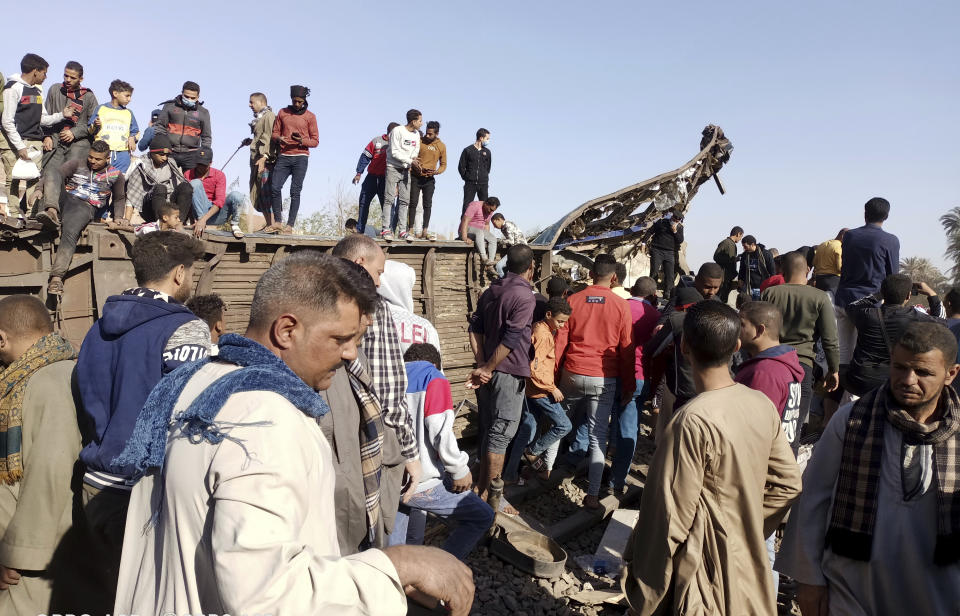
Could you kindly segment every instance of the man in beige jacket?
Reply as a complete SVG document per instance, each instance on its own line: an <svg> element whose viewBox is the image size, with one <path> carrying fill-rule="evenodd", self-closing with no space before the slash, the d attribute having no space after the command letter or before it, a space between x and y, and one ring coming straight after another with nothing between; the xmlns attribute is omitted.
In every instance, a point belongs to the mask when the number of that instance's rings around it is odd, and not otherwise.
<svg viewBox="0 0 960 616"><path fill-rule="evenodd" d="M398 546L341 556L335 520L333 452L316 420L330 411L317 392L328 388L339 366L356 358L356 345L365 315L372 312L377 296L372 282L357 276L357 268L344 259L304 250L271 267L257 283L246 335L227 334L220 338L217 360L202 360L174 372L156 386L138 418L137 427L120 458L148 472L132 489L114 614L324 614L401 616L406 613L405 590L445 601L454 616L468 615L474 592L470 570L445 551L421 546ZM380 416L366 415L361 428L363 481L374 480L366 502L369 515L377 515Z"/></svg>
<svg viewBox="0 0 960 616"><path fill-rule="evenodd" d="M782 430L778 411L765 395L733 382L727 365L739 345L740 320L734 309L720 302L702 301L686 311L681 349L692 365L696 396L676 412L664 431L649 469L638 520L624 556L630 562L622 584L634 614L739 615L776 613L775 595L765 541L781 521L801 488L800 471Z"/></svg>
<svg viewBox="0 0 960 616"><path fill-rule="evenodd" d="M63 538L71 526L72 496L70 486L73 467L80 450L81 439L70 385L76 354L70 343L54 332L48 312L40 300L30 295L15 295L0 300L0 473L0 614L30 616L76 608L62 585L78 573L64 570L71 541Z"/></svg>

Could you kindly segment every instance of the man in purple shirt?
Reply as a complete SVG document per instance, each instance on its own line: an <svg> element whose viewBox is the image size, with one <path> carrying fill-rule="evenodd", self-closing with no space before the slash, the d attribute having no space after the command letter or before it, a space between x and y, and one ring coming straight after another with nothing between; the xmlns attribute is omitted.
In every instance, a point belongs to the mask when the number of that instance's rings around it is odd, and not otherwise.
<svg viewBox="0 0 960 616"><path fill-rule="evenodd" d="M855 301L878 292L884 279L889 275L899 273L899 241L896 236L883 230L883 223L889 217L890 203L885 199L876 197L869 200L864 207L865 226L845 232L842 242L842 254L843 258L840 281L834 299L838 328L840 365L849 364L856 344L857 334L854 322L846 315L846 307Z"/></svg>
<svg viewBox="0 0 960 616"><path fill-rule="evenodd" d="M476 481L478 494L484 499L491 480L501 476L506 451L517 430L523 407L526 379L530 374L532 324L535 302L532 284L534 273L533 251L526 245L515 245L508 250L505 276L493 282L480 298L470 326L470 341L478 367L468 376L468 387L478 389L477 395L480 414L480 469Z"/></svg>

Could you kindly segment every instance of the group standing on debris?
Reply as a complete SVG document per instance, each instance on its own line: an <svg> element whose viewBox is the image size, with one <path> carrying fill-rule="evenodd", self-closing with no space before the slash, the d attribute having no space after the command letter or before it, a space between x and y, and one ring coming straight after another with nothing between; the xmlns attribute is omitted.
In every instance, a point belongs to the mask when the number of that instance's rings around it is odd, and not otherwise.
<svg viewBox="0 0 960 616"><path fill-rule="evenodd" d="M134 88L119 79L110 84L111 103L99 105L74 61L44 100L45 60L29 53L4 87L0 150L13 217L34 207L39 224L60 234L48 292L60 294L79 236L90 221L141 222L131 253L136 286L108 299L78 352L54 330L46 305L30 294L0 298L0 612L33 616L43 613L406 613L408 599L467 615L475 590L466 558L500 515L517 513L504 498L495 512L486 499L500 482L554 481L584 466L588 484L584 509L609 509L625 493L645 407L655 415L655 444L620 583L633 613L775 614L779 573L793 578L802 614L951 614L960 603L960 404L954 382L960 369L960 289L945 294L899 273L899 240L884 228L891 204L881 197L866 201L863 226L842 230L833 238L781 254L735 226L692 280L677 275L685 212L672 209L649 233L650 274L628 282L628 268L610 253L593 258L588 285L553 275L538 294L538 266L522 232L498 212L500 200L489 195L489 130L480 129L457 166L465 183L460 238L475 245L490 281L468 321L480 430L476 464L456 440L453 390L443 371L442 334L414 309L415 271L391 260L366 228L374 195L384 211L379 239L436 239L429 227L435 181L448 165L438 126L414 110L368 143L357 164L361 217L328 255L304 249L274 263L257 282L245 332L226 332L226 306L217 295L191 296L204 228L236 221L246 195L226 192L224 173L211 167L211 122L193 81L162 107L142 135L127 106ZM262 93L251 94L250 199L272 232L291 233L317 129L304 86L291 87L291 105L274 115ZM440 549L422 546L428 513L453 528ZM292 202L285 222L280 191L290 177ZM136 148L150 154L132 163Z"/></svg>

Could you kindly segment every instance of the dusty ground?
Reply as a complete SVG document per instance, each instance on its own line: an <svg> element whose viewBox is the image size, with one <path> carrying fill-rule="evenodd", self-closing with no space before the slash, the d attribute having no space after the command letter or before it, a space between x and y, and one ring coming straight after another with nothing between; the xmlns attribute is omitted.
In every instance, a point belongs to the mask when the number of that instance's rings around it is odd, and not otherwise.
<svg viewBox="0 0 960 616"><path fill-rule="evenodd" d="M471 614L477 616L538 616L557 615L610 616L627 614L626 606L595 605L590 607L571 600L570 596L584 590L597 590L619 587L619 582L584 570L577 563L577 557L585 555L592 560L607 526L607 519L560 544L568 554L565 571L560 577L550 580L540 579L517 569L492 554L483 546L477 548L468 558L468 564L473 569L476 594ZM548 526L579 510L585 493L586 481L582 476L563 483L555 489L515 504L521 512ZM653 452L653 442L647 438L652 420L645 412L645 426L641 427L641 437L634 460L633 475L641 479ZM799 616L799 612L792 600L793 583L781 577L781 593L778 599L779 614ZM440 545L446 533L438 522L432 522L428 532L429 544Z"/></svg>

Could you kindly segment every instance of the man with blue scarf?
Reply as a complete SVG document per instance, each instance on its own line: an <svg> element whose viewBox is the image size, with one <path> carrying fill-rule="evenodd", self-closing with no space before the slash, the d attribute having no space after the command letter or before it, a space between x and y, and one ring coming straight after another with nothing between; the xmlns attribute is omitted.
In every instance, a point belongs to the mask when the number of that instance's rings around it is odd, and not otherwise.
<svg viewBox="0 0 960 616"><path fill-rule="evenodd" d="M317 392L327 389L338 367L357 358L357 343L367 314L373 311L377 291L348 261L313 251L301 251L272 266L257 283L245 336L228 334L220 338L218 357L183 366L161 381L144 404L131 440L116 462L133 464L143 475L131 494L115 613L350 614L406 614L405 591L445 602L453 614L468 614L474 589L470 569L435 547L399 546L340 557L335 520L333 453L316 420L330 410ZM364 462L379 463L383 424L376 414L360 425Z"/></svg>

